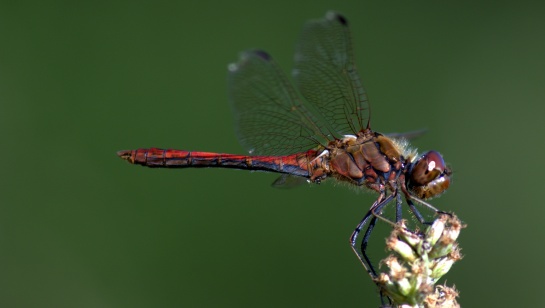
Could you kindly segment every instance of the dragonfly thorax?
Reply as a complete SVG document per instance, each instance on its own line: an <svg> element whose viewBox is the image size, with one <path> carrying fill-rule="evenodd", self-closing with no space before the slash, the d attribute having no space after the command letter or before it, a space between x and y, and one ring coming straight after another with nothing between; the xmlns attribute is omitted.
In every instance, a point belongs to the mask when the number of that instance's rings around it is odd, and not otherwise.
<svg viewBox="0 0 545 308"><path fill-rule="evenodd" d="M359 186L363 185L379 192L396 181L405 165L405 160L403 156L404 149L400 144L389 138L380 134L367 129L362 131L356 136L345 136L341 139L333 141L328 145L328 169L331 175L342 181L346 181Z"/></svg>

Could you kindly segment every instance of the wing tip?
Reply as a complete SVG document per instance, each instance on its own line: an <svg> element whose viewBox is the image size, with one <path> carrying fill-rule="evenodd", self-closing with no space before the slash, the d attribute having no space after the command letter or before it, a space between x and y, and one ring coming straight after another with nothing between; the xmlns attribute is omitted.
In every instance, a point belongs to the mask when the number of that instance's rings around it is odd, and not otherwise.
<svg viewBox="0 0 545 308"><path fill-rule="evenodd" d="M326 19L333 21L337 21L343 25L346 26L348 26L348 20L341 14L334 11L328 11L326 14Z"/></svg>
<svg viewBox="0 0 545 308"><path fill-rule="evenodd" d="M251 49L253 50L248 50L244 51L239 54L239 59L237 62L228 64L228 71L232 72L236 72L240 67L242 65L248 61L252 58L258 58L266 62L271 62L272 58L269 53L263 50L259 49Z"/></svg>
<svg viewBox="0 0 545 308"><path fill-rule="evenodd" d="M263 50L257 49L250 52L252 53L258 57L266 61L270 61L271 59L271 58L270 54Z"/></svg>

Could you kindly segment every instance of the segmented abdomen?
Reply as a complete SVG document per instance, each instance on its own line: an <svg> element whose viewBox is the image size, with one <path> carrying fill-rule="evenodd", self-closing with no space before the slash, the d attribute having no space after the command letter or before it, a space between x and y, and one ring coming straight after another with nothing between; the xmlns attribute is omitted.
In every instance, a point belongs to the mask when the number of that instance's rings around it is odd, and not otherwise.
<svg viewBox="0 0 545 308"><path fill-rule="evenodd" d="M311 177L312 169L311 165L315 165L315 162L311 163L316 157L316 151L312 150L305 152L284 156L252 156L229 154L206 152L196 152L180 150L151 148L145 149L121 151L117 154L131 163L150 167L169 168L208 167L232 168L237 169L270 171L275 172L292 174L298 176Z"/></svg>

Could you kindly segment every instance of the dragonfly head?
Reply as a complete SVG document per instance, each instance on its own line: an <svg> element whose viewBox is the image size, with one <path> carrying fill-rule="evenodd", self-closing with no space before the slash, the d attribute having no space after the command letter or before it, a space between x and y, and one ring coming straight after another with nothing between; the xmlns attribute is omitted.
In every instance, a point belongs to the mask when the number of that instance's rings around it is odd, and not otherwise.
<svg viewBox="0 0 545 308"><path fill-rule="evenodd" d="M120 150L122 151L118 151L117 154L119 157L125 160L126 160L131 163L134 163L134 160L133 151L129 150Z"/></svg>
<svg viewBox="0 0 545 308"><path fill-rule="evenodd" d="M410 167L408 172L407 183L406 183L409 190L419 198L426 199L438 196L444 192L449 187L451 171L446 165L441 154L435 151L429 151L416 160Z"/></svg>

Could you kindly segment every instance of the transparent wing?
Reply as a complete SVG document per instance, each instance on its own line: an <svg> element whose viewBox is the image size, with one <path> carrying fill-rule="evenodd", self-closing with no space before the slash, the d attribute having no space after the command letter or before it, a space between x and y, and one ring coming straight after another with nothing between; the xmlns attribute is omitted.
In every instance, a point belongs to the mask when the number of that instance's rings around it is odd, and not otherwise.
<svg viewBox="0 0 545 308"><path fill-rule="evenodd" d="M308 150L322 144L327 144L328 137L321 133L321 128L312 114L302 105L300 100L293 88L278 66L266 52L258 50L243 52L238 62L229 65L228 82L229 96L234 113L237 135L240 142L251 154L268 155L284 155Z"/></svg>
<svg viewBox="0 0 545 308"><path fill-rule="evenodd" d="M347 21L343 16L333 12L327 12L325 19L313 20L306 23L301 34L296 50L295 59L295 68L293 72L296 84L302 95L319 111L319 115L338 135L354 134L368 126L369 108L366 95L356 70L353 55L351 39Z"/></svg>
<svg viewBox="0 0 545 308"><path fill-rule="evenodd" d="M427 129L418 129L420 130L416 130L402 133L390 133L384 134L388 137L398 139L405 139L409 140L414 139L423 135L427 132Z"/></svg>
<svg viewBox="0 0 545 308"><path fill-rule="evenodd" d="M287 189L293 188L301 185L308 182L308 179L303 177L291 175L292 174L283 174L275 180L272 184L272 186L276 188Z"/></svg>

